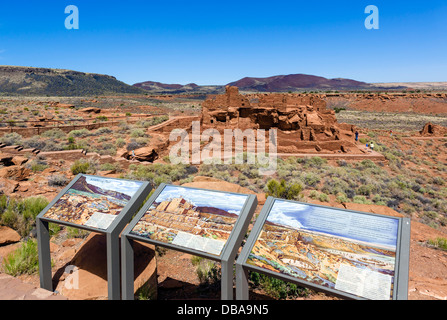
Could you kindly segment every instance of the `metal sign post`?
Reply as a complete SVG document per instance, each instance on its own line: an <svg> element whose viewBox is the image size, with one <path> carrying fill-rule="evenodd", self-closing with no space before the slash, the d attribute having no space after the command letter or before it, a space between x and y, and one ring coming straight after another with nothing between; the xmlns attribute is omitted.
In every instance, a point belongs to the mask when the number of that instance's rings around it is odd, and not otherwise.
<svg viewBox="0 0 447 320"><path fill-rule="evenodd" d="M233 300L233 267L235 259L257 205L257 195L250 195L184 187L162 184L155 192L123 232L121 236L122 260L122 276L123 300L134 300L134 256L133 245L134 241L144 242L187 253L220 262L222 274L221 279L221 300Z"/></svg>
<svg viewBox="0 0 447 320"><path fill-rule="evenodd" d="M109 300L119 300L121 296L120 279L120 258L119 237L120 233L131 219L134 213L140 208L152 189L151 185L147 182L134 181L85 175L80 174L37 216L37 233L39 260L40 283L42 288L53 292L50 244L49 222L107 235L107 254L108 296ZM76 206L70 205L72 198L76 198ZM85 217L85 211L89 211L89 217ZM84 211L84 217L79 213Z"/></svg>
<svg viewBox="0 0 447 320"><path fill-rule="evenodd" d="M305 287L347 299L402 300L408 299L410 233L410 219L340 209L269 197L264 205L258 218L236 263L236 296L238 300L249 300L249 271L260 273Z"/></svg>

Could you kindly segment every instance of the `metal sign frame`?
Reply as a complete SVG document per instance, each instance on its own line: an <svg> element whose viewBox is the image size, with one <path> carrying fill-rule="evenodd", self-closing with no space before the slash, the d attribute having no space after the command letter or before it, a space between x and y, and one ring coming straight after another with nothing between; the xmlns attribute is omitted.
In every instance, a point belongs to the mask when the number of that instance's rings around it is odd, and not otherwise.
<svg viewBox="0 0 447 320"><path fill-rule="evenodd" d="M119 237L121 232L138 209L143 205L144 201L153 189L149 182L135 181L123 179L111 178L82 174L80 174L75 177L43 211L36 217L39 261L40 287L53 292L50 244L49 223L57 224L98 233L102 233L106 235L107 249L108 300L119 300L121 295L120 292L120 258ZM46 213L58 202L60 198L66 194L81 177L90 177L111 180L128 181L133 183L137 182L142 183L140 187L119 214L112 222L107 229L101 229L53 219L45 217Z"/></svg>
<svg viewBox="0 0 447 320"><path fill-rule="evenodd" d="M342 298L356 300L366 300L365 298L342 291L330 288L310 282L288 275L272 271L246 263L261 232L273 206L276 200L301 204L309 206L366 215L382 216L391 219L399 220L396 248L395 269L393 295L393 300L408 300L408 294L409 265L410 251L410 233L411 227L409 218L402 218L376 214L349 210L342 209L282 199L272 197L268 197L263 207L236 263L236 296L237 300L249 300L248 271L254 271L260 273L305 287L330 294Z"/></svg>
<svg viewBox="0 0 447 320"><path fill-rule="evenodd" d="M136 241L155 245L205 258L211 260L220 262L222 275L221 280L221 300L233 300L233 267L235 260L237 254L257 206L257 197L253 194L246 194L227 192L215 190L170 185L162 183L123 232L121 236L122 278L122 292L123 300L134 300L134 257L133 242ZM219 257L205 252L177 245L151 239L130 233L167 186L195 190L199 190L216 193L242 195L247 197L228 239L225 244Z"/></svg>

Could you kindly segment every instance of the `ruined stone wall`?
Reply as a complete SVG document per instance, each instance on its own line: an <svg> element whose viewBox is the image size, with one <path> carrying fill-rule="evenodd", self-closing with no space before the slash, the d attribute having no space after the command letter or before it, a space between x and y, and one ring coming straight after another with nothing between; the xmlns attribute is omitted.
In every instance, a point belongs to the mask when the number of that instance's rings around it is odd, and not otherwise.
<svg viewBox="0 0 447 320"><path fill-rule="evenodd" d="M318 139L317 135L321 135L325 141L329 137L335 138L339 130L337 126L337 120L335 116L335 112L326 108L326 102L322 99L313 95L283 94L259 94L246 96L239 94L237 87L227 87L224 95L213 96L206 100L202 105L201 123L203 128L213 128L266 129L277 128L283 131L299 131L297 135L302 140L313 141Z"/></svg>

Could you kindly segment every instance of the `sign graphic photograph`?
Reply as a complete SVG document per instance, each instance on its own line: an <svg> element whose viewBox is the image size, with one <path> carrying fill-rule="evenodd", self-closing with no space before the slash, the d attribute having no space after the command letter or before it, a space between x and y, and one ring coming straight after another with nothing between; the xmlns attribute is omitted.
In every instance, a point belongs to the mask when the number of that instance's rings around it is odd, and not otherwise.
<svg viewBox="0 0 447 320"><path fill-rule="evenodd" d="M107 229L143 184L142 182L89 176L81 176L73 185L44 215L45 218L103 230Z"/></svg>
<svg viewBox="0 0 447 320"><path fill-rule="evenodd" d="M389 217L339 210L276 199L269 213L262 229L247 259L247 264L312 283L358 296L363 298L381 300L390 300L393 296L393 288L396 266L396 255L399 225L399 219Z"/></svg>
<svg viewBox="0 0 447 320"><path fill-rule="evenodd" d="M213 255L220 255L248 198L246 195L218 192L208 190L194 189L167 185L130 233L142 237L199 251Z"/></svg>

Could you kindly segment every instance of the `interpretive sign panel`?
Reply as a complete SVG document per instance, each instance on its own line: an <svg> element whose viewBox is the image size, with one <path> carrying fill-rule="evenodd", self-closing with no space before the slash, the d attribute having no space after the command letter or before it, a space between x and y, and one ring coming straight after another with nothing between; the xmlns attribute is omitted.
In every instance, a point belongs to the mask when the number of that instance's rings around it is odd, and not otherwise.
<svg viewBox="0 0 447 320"><path fill-rule="evenodd" d="M97 229L106 230L119 215L123 209L135 194L142 186L143 182L82 175L76 181L57 201L43 216L44 218Z"/></svg>
<svg viewBox="0 0 447 320"><path fill-rule="evenodd" d="M132 271L132 264L133 256L131 244L132 240L142 241L204 257L213 260L220 261L222 266L222 298L232 297L233 269L233 263L236 255L257 205L257 199L255 195L242 194L162 184L143 207L138 214L122 234L123 266L123 279L127 279L127 286L134 284L129 275ZM127 299L133 299L133 289L129 287L122 293L127 295Z"/></svg>
<svg viewBox="0 0 447 320"><path fill-rule="evenodd" d="M248 198L248 195L227 193L174 186L166 186L144 215L132 230L131 234L154 240L219 256L234 227L237 220Z"/></svg>
<svg viewBox="0 0 447 320"><path fill-rule="evenodd" d="M107 255L108 287L109 299L114 300L120 299L120 260L119 235L131 218L142 205L152 189L151 185L147 182L125 180L80 174L37 216L37 228L41 287L48 290L53 291L50 246L49 223L59 224L105 234L107 239Z"/></svg>
<svg viewBox="0 0 447 320"><path fill-rule="evenodd" d="M404 272L399 266L408 255L409 244L401 241L403 234L405 239L409 239L409 223L408 219L350 211L278 199L269 198L252 232L238 264L271 274L276 274L290 280L295 280L323 290L352 298L383 300L395 299L398 273L404 279ZM407 254L401 255L406 250Z"/></svg>

